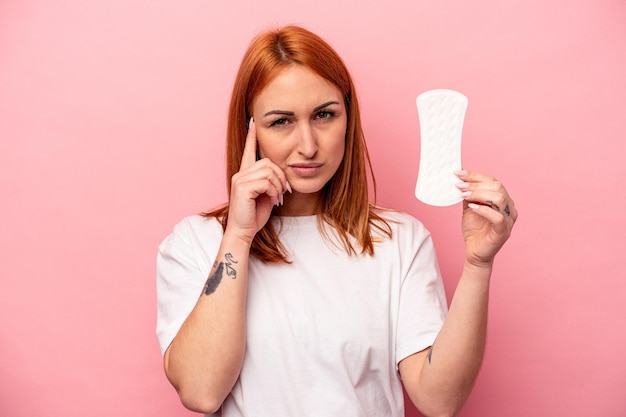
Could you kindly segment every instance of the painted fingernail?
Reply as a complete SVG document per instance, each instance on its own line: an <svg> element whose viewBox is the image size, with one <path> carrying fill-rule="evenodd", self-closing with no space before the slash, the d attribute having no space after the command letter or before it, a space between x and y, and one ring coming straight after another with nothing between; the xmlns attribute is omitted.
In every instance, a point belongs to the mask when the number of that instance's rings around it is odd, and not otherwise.
<svg viewBox="0 0 626 417"><path fill-rule="evenodd" d="M463 182L459 182L461 183L457 183L456 186L458 189L465 190L469 188L470 187L469 183Z"/></svg>
<svg viewBox="0 0 626 417"><path fill-rule="evenodd" d="M480 206L480 205L473 203L468 203L468 207L474 210L477 210Z"/></svg>
<svg viewBox="0 0 626 417"><path fill-rule="evenodd" d="M454 174L458 176L463 177L467 176L467 172L464 170L456 170L458 171L454 171Z"/></svg>
<svg viewBox="0 0 626 417"><path fill-rule="evenodd" d="M292 193L292 190L290 185L288 181L286 181L286 188L289 193Z"/></svg>
<svg viewBox="0 0 626 417"><path fill-rule="evenodd" d="M464 191L466 192L462 192L461 195L464 198L470 197L469 196L473 193L470 191Z"/></svg>
<svg viewBox="0 0 626 417"><path fill-rule="evenodd" d="M281 194L280 197L280 204L281 206L284 205L284 194Z"/></svg>
<svg viewBox="0 0 626 417"><path fill-rule="evenodd" d="M249 124L248 128L250 129L252 126L254 122L253 118L250 118Z"/></svg>

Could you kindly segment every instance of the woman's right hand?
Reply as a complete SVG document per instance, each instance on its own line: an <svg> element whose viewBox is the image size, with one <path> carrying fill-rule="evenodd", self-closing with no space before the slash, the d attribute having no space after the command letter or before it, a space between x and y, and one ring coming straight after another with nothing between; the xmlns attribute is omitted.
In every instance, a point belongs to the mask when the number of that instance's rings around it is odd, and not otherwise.
<svg viewBox="0 0 626 417"><path fill-rule="evenodd" d="M275 164L267 158L256 161L256 151L257 143L255 122L251 119L241 162L240 170L231 179L231 189L229 207L228 223L226 233L232 233L250 244L257 232L265 225L269 218L273 207L283 203L283 195L289 188L284 172Z"/></svg>

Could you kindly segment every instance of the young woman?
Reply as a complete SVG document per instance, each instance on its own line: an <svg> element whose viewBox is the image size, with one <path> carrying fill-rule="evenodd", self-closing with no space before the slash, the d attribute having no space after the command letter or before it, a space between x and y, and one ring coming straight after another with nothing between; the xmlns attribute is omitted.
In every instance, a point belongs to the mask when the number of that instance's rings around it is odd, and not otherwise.
<svg viewBox="0 0 626 417"><path fill-rule="evenodd" d="M509 236L518 213L504 187L492 177L471 171L456 172L464 198L462 225L466 245L464 267L449 312L430 235L420 222L407 214L372 206L368 194L367 171L371 169L361 126L358 102L351 77L337 53L317 35L293 25L261 34L252 43L244 57L237 76L230 105L227 140L228 204L211 212L185 218L159 248L157 267L158 316L157 332L164 357L165 373L187 408L208 414L221 412L223 416L404 416L402 383L414 404L426 415L454 415L462 408L477 375L484 352L489 285L494 257Z"/></svg>

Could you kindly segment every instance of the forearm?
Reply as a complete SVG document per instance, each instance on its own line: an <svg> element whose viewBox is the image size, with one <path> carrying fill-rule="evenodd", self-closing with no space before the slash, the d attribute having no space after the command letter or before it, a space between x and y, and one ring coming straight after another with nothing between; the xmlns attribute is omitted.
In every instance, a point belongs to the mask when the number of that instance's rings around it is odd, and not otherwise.
<svg viewBox="0 0 626 417"><path fill-rule="evenodd" d="M400 362L400 371L409 395L416 405L427 415L440 415L449 416L458 413L468 397L478 374L484 355L486 336L489 290L489 285L494 257L509 237L518 214L514 204L503 185L494 178L474 171L463 170L455 173L461 181L457 186L464 195L462 226L465 245L465 264L445 322L431 349L417 353Z"/></svg>
<svg viewBox="0 0 626 417"><path fill-rule="evenodd" d="M491 266L477 267L466 262L452 301L447 318L432 348L427 353L422 365L414 400L421 404L421 408L429 415L428 410L444 410L443 415L453 415L460 411L472 388L481 366L485 348L489 289Z"/></svg>
<svg viewBox="0 0 626 417"><path fill-rule="evenodd" d="M245 324L245 308L247 291L249 244L225 234L212 269L201 294L193 310L185 321L165 354L164 364L167 377L176 389L184 405L192 410L208 413L219 407L232 388L239 374L245 350L246 335Z"/></svg>

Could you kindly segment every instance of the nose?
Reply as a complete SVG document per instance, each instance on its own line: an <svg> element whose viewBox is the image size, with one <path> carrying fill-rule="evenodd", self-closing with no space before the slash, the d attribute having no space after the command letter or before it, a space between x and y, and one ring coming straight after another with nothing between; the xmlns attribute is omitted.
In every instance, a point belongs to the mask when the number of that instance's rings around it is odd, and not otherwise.
<svg viewBox="0 0 626 417"><path fill-rule="evenodd" d="M300 154L306 158L313 158L318 150L318 145L317 140L316 133L312 126L310 122L299 123L298 130L298 145L297 149Z"/></svg>

